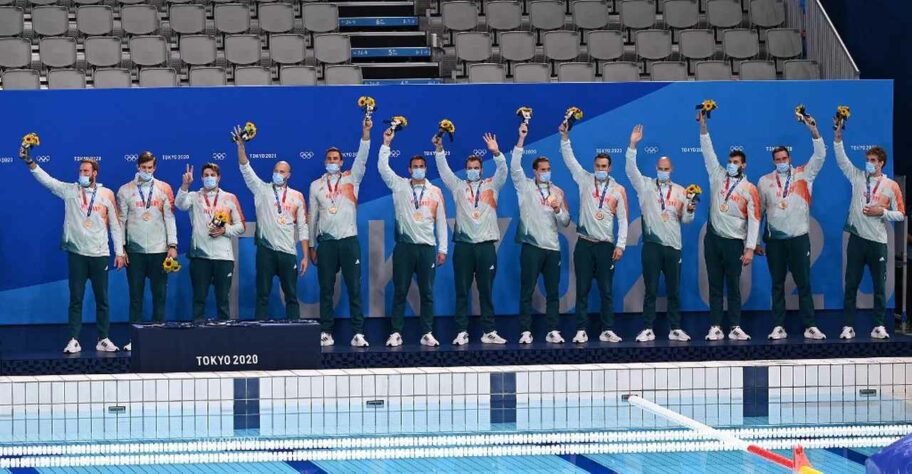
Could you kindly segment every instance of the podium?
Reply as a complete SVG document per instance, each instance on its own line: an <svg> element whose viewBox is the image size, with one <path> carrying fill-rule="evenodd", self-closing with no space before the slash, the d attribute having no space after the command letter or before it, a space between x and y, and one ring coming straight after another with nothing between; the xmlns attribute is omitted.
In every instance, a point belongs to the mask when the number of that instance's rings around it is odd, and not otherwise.
<svg viewBox="0 0 912 474"><path fill-rule="evenodd" d="M131 367L134 372L152 373L173 372L201 372L269 370L317 369L322 368L319 324L313 321L277 322L232 321L225 323L170 323L163 325L131 325L132 340Z"/></svg>

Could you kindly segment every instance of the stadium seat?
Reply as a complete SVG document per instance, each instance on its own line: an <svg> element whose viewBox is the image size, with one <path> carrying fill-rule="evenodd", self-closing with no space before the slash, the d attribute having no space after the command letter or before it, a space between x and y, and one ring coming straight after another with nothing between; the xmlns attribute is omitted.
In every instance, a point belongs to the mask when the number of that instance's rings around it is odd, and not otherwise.
<svg viewBox="0 0 912 474"><path fill-rule="evenodd" d="M248 65L258 63L261 59L261 44L259 36L251 34L252 35L230 35L225 37L224 44L224 54L227 61L232 64L241 65Z"/></svg>
<svg viewBox="0 0 912 474"><path fill-rule="evenodd" d="M219 67L195 67L190 70L189 77L189 86L194 87L223 86L227 85L227 81L226 74L223 68Z"/></svg>
<svg viewBox="0 0 912 474"><path fill-rule="evenodd" d="M505 82L505 72L502 66L503 65L491 63L482 63L478 64L473 64L469 66L469 71L468 78L470 83L501 83Z"/></svg>
<svg viewBox="0 0 912 474"><path fill-rule="evenodd" d="M502 0L495 0L486 4L486 14L485 18L487 27L495 31L505 31L516 30L520 28L522 19L522 7L519 2L510 0L506 1Z"/></svg>
<svg viewBox="0 0 912 474"><path fill-rule="evenodd" d="M0 38L0 68L25 68L29 66L31 61L31 44L28 40L20 38Z"/></svg>
<svg viewBox="0 0 912 474"><path fill-rule="evenodd" d="M113 32L114 18L113 10L110 6L104 5L88 5L80 6L76 11L76 26L79 33L88 36L104 36L109 35Z"/></svg>
<svg viewBox="0 0 912 474"><path fill-rule="evenodd" d="M94 37L89 37L84 40L84 50L86 62L91 66L98 67L112 67L120 64L122 60L122 43L120 38L114 37Z"/></svg>
<svg viewBox="0 0 912 474"><path fill-rule="evenodd" d="M739 77L743 80L776 80L777 77L775 64L768 61L743 61L740 65L740 72Z"/></svg>
<svg viewBox="0 0 912 474"><path fill-rule="evenodd" d="M603 30L589 31L587 35L588 54L591 59L599 61L609 61L618 59L622 57L624 53L624 41L623 36L619 31Z"/></svg>
<svg viewBox="0 0 912 474"><path fill-rule="evenodd" d="M551 0L537 0L528 3L529 15L531 27L536 30L555 30L563 28L565 23L564 10L564 3Z"/></svg>
<svg viewBox="0 0 912 474"><path fill-rule="evenodd" d="M656 22L656 8L654 0L622 0L619 6L619 10L621 25L628 30L635 30L652 28Z"/></svg>
<svg viewBox="0 0 912 474"><path fill-rule="evenodd" d="M315 68L310 66L283 66L279 73L280 85L317 85L317 73Z"/></svg>
<svg viewBox="0 0 912 474"><path fill-rule="evenodd" d="M758 35L756 31L748 29L733 29L724 31L722 36L723 50L724 55L730 58L739 59L748 59L756 57L760 52Z"/></svg>
<svg viewBox="0 0 912 474"><path fill-rule="evenodd" d="M103 0L72 0L74 4L79 5L96 5L103 2L101 1Z"/></svg>
<svg viewBox="0 0 912 474"><path fill-rule="evenodd" d="M170 6L169 20L171 28L174 33L185 35L199 34L205 32L206 22L206 13L204 5L194 4L179 4Z"/></svg>
<svg viewBox="0 0 912 474"><path fill-rule="evenodd" d="M802 39L799 31L795 29L771 29L767 31L767 51L772 58L783 59L788 59L797 57L801 55L803 51Z"/></svg>
<svg viewBox="0 0 912 474"><path fill-rule="evenodd" d="M238 3L215 4L214 11L214 24L217 31L224 34L239 34L248 32L251 24L249 5Z"/></svg>
<svg viewBox="0 0 912 474"><path fill-rule="evenodd" d="M588 30L596 30L604 28L609 24L609 8L607 3L603 0L576 0L571 3L571 10L574 25L579 29Z"/></svg>
<svg viewBox="0 0 912 474"><path fill-rule="evenodd" d="M761 28L773 28L782 25L785 21L786 10L783 0L751 0L749 6L749 18L752 25Z"/></svg>
<svg viewBox="0 0 912 474"><path fill-rule="evenodd" d="M269 46L269 51L271 60L279 64L296 64L303 63L305 59L306 41L303 36L295 34L274 34L270 35Z"/></svg>
<svg viewBox="0 0 912 474"><path fill-rule="evenodd" d="M32 29L34 33L40 36L59 36L67 33L69 24L68 11L65 7L49 5L31 8L31 17Z"/></svg>
<svg viewBox="0 0 912 474"><path fill-rule="evenodd" d="M451 44L453 41L453 32L474 30L477 26L478 22L478 13L475 6L471 1L446 1L441 6L441 15L444 28L449 32Z"/></svg>
<svg viewBox="0 0 912 474"><path fill-rule="evenodd" d="M509 31L501 34L500 43L500 47L501 57L506 60L516 62L528 61L534 58L536 51L534 35L530 32L526 31Z"/></svg>
<svg viewBox="0 0 912 474"><path fill-rule="evenodd" d="M169 61L169 55L167 43L162 36L134 36L129 41L130 58L133 63L139 66L157 66Z"/></svg>
<svg viewBox="0 0 912 474"><path fill-rule="evenodd" d="M575 31L559 30L545 32L543 38L543 51L546 58L552 61L568 61L576 59L579 55L580 34Z"/></svg>
<svg viewBox="0 0 912 474"><path fill-rule="evenodd" d="M335 64L348 62L351 57L351 51L350 40L348 36L343 34L328 33L314 36L314 55L317 61L321 63Z"/></svg>
<svg viewBox="0 0 912 474"><path fill-rule="evenodd" d="M93 77L93 88L128 88L132 86L132 80L130 72L126 69L114 68L105 68L95 70Z"/></svg>
<svg viewBox="0 0 912 474"><path fill-rule="evenodd" d="M466 62L478 62L488 60L492 54L492 41L491 37L488 33L478 32L460 32L455 35L455 51L457 59Z"/></svg>
<svg viewBox="0 0 912 474"><path fill-rule="evenodd" d="M140 87L174 87L178 86L178 80L176 72L170 68L145 68L139 71L139 83Z"/></svg>
<svg viewBox="0 0 912 474"><path fill-rule="evenodd" d="M70 68L76 63L77 55L77 44L74 38L68 37L46 37L39 40L39 56L41 63L45 66L52 68Z"/></svg>
<svg viewBox="0 0 912 474"><path fill-rule="evenodd" d="M86 88L86 78L84 72L73 69L57 69L48 71L47 80L49 89L82 89Z"/></svg>
<svg viewBox="0 0 912 474"><path fill-rule="evenodd" d="M709 81L732 80L732 72L728 63L724 61L701 61L696 63L694 67L696 80L701 81Z"/></svg>
<svg viewBox="0 0 912 474"><path fill-rule="evenodd" d="M179 45L179 53L181 61L188 65L197 66L213 64L216 60L217 56L217 47L215 38L205 35L185 35L180 38Z"/></svg>
<svg viewBox="0 0 912 474"><path fill-rule="evenodd" d="M272 84L272 77L270 72L268 69L260 67L248 67L239 67L235 69L234 76L234 84L240 86L263 86Z"/></svg>
<svg viewBox="0 0 912 474"><path fill-rule="evenodd" d="M362 83L362 73L359 66L349 65L337 65L335 66L327 66L324 75L324 80L325 84L334 85L358 85Z"/></svg>
<svg viewBox="0 0 912 474"><path fill-rule="evenodd" d="M21 8L9 6L2 6L0 9L0 37L11 36L17 36L22 35L24 23L24 15Z"/></svg>
<svg viewBox="0 0 912 474"><path fill-rule="evenodd" d="M595 78L595 69L593 63L583 62L571 62L567 63L562 63L558 65L557 75L559 82L592 82Z"/></svg>
<svg viewBox="0 0 912 474"><path fill-rule="evenodd" d="M819 80L821 76L820 68L816 61L808 60L788 60L784 62L784 79L789 80Z"/></svg>
<svg viewBox="0 0 912 474"><path fill-rule="evenodd" d="M636 82L640 80L640 71L638 63L628 62L607 62L602 64L602 80L605 82Z"/></svg>
<svg viewBox="0 0 912 474"><path fill-rule="evenodd" d="M680 33L679 42L679 51L684 58L691 59L706 59L711 57L715 54L716 48L713 32L710 30L685 30Z"/></svg>
<svg viewBox="0 0 912 474"><path fill-rule="evenodd" d="M121 8L121 27L126 34L133 35L151 35L158 32L159 26L159 15L158 11L154 6L148 5L128 5Z"/></svg>
<svg viewBox="0 0 912 474"><path fill-rule="evenodd" d="M680 62L664 61L660 61L651 63L651 72L650 76L652 81L669 82L684 81L688 81L688 73L686 64Z"/></svg>
<svg viewBox="0 0 912 474"><path fill-rule="evenodd" d="M671 32L667 30L642 30L636 32L635 50L638 58L652 61L665 59L671 55L672 49L672 43Z"/></svg>
<svg viewBox="0 0 912 474"><path fill-rule="evenodd" d="M696 27L700 20L698 4L696 0L669 0L659 3L664 3L664 15L665 24L670 28L680 30L692 28Z"/></svg>
<svg viewBox="0 0 912 474"><path fill-rule="evenodd" d="M286 33L291 31L294 27L295 14L294 8L291 4L278 2L276 3L260 3L258 9L258 17L260 30L267 33Z"/></svg>
<svg viewBox="0 0 912 474"><path fill-rule="evenodd" d="M513 73L513 79L515 83L549 83L551 78L550 71L550 65L543 63L522 63L514 65Z"/></svg>
<svg viewBox="0 0 912 474"><path fill-rule="evenodd" d="M743 14L740 0L709 0L706 4L706 15L707 21L711 27L722 29L735 28L741 25L743 18Z"/></svg>
<svg viewBox="0 0 912 474"><path fill-rule="evenodd" d="M311 33L326 33L338 30L339 16L338 8L335 4L327 3L308 3L303 5L302 12L305 30Z"/></svg>
<svg viewBox="0 0 912 474"><path fill-rule="evenodd" d="M29 69L18 69L16 70L8 70L4 71L0 80L0 85L5 90L17 90L40 89L40 77L37 71Z"/></svg>

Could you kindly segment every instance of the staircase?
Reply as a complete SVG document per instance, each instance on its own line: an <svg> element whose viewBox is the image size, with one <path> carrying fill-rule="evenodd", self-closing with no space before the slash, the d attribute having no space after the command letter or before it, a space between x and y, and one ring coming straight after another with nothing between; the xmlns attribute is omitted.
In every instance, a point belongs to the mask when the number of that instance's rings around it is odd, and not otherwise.
<svg viewBox="0 0 912 474"><path fill-rule="evenodd" d="M440 65L432 58L432 49L428 46L428 35L421 30L418 17L415 13L415 2L398 0L377 0L375 1L354 1L337 3L339 10L339 31L350 36L352 63L361 67L364 84L429 84L440 83Z"/></svg>

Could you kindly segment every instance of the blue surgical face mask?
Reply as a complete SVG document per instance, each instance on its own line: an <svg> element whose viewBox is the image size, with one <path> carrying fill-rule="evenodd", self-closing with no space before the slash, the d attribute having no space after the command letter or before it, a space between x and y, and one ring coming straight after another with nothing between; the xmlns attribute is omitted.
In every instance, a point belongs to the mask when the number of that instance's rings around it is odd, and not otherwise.
<svg viewBox="0 0 912 474"><path fill-rule="evenodd" d="M776 168L777 172L782 173L784 173L788 172L790 168L790 164L785 162L780 162L782 163L776 163Z"/></svg>
<svg viewBox="0 0 912 474"><path fill-rule="evenodd" d="M546 171L548 172L544 172L540 173L539 177L539 181L542 182L549 183L551 180L551 171Z"/></svg>
<svg viewBox="0 0 912 474"><path fill-rule="evenodd" d="M153 173L148 173L143 171L139 171L138 174L139 179L144 182L148 182L152 180L153 178Z"/></svg>
<svg viewBox="0 0 912 474"><path fill-rule="evenodd" d="M426 173L426 169L424 168L415 168L411 170L411 175L413 179L418 180L423 180L425 177Z"/></svg>
<svg viewBox="0 0 912 474"><path fill-rule="evenodd" d="M282 174L273 172L272 181L274 185L281 186L285 184L286 179Z"/></svg>
<svg viewBox="0 0 912 474"><path fill-rule="evenodd" d="M207 190L212 190L216 188L218 183L217 178L214 176L207 176L202 178L202 180L204 188L209 189Z"/></svg>
<svg viewBox="0 0 912 474"><path fill-rule="evenodd" d="M327 163L325 166L326 171L330 174L335 174L339 172L340 170L340 165L337 163Z"/></svg>
<svg viewBox="0 0 912 474"><path fill-rule="evenodd" d="M608 171L604 170L596 170L594 174L596 179L600 181L605 181L608 177Z"/></svg>
<svg viewBox="0 0 912 474"><path fill-rule="evenodd" d="M480 179L481 175L481 170L479 169L467 169L466 173L468 181L477 181Z"/></svg>
<svg viewBox="0 0 912 474"><path fill-rule="evenodd" d="M670 180L670 171L665 171L657 170L657 179L661 182L666 182Z"/></svg>
<svg viewBox="0 0 912 474"><path fill-rule="evenodd" d="M865 165L865 172L869 174L872 174L876 172L876 166L874 163L870 162L866 162Z"/></svg>
<svg viewBox="0 0 912 474"><path fill-rule="evenodd" d="M78 179L78 183L83 187L89 187L91 184L91 178L88 176L83 175L79 175Z"/></svg>
<svg viewBox="0 0 912 474"><path fill-rule="evenodd" d="M735 177L739 175L741 170L739 165L732 163L728 163L726 168L727 174L731 177Z"/></svg>

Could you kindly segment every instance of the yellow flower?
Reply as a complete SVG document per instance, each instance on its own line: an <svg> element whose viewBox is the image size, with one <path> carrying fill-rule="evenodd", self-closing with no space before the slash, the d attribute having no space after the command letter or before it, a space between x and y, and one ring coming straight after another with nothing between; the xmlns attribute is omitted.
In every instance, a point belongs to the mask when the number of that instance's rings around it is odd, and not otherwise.
<svg viewBox="0 0 912 474"><path fill-rule="evenodd" d="M516 114L517 116L524 117L524 114L528 114L531 115L532 113L532 108L525 106L524 106L517 109Z"/></svg>
<svg viewBox="0 0 912 474"><path fill-rule="evenodd" d="M702 190L699 186L695 184L692 184L687 187L686 191L688 194L692 194L697 195L702 194Z"/></svg>
<svg viewBox="0 0 912 474"><path fill-rule="evenodd" d="M442 119L439 125L440 129L448 133L453 134L455 131L455 126L451 121L447 119Z"/></svg>
<svg viewBox="0 0 912 474"><path fill-rule="evenodd" d="M36 133L32 132L23 137L22 141L23 145L28 147L35 146L40 146L40 141L39 137Z"/></svg>
<svg viewBox="0 0 912 474"><path fill-rule="evenodd" d="M848 106L840 105L837 109L837 116L838 116L843 119L847 119L851 116L850 109Z"/></svg>
<svg viewBox="0 0 912 474"><path fill-rule="evenodd" d="M710 112L716 109L718 107L717 106L715 101L711 99L706 99L702 104L702 109L706 112Z"/></svg>
<svg viewBox="0 0 912 474"><path fill-rule="evenodd" d="M213 219L216 222L223 224L227 224L230 220L230 216L228 212L224 210L220 210L215 213Z"/></svg>
<svg viewBox="0 0 912 474"><path fill-rule="evenodd" d="M568 116L572 116L575 120L579 120L583 118L583 114L582 110L574 106L567 109L566 115Z"/></svg>
<svg viewBox="0 0 912 474"><path fill-rule="evenodd" d="M394 115L393 120L399 123L400 128L406 127L408 123L406 118L403 116L395 116Z"/></svg>
<svg viewBox="0 0 912 474"><path fill-rule="evenodd" d="M374 98L367 96L361 96L358 100L358 106L362 108L368 107L373 108L374 108L376 103Z"/></svg>
<svg viewBox="0 0 912 474"><path fill-rule="evenodd" d="M247 122L245 125L244 129L246 137L247 138L244 139L249 140L253 139L256 135L257 131L256 126L251 122Z"/></svg>

